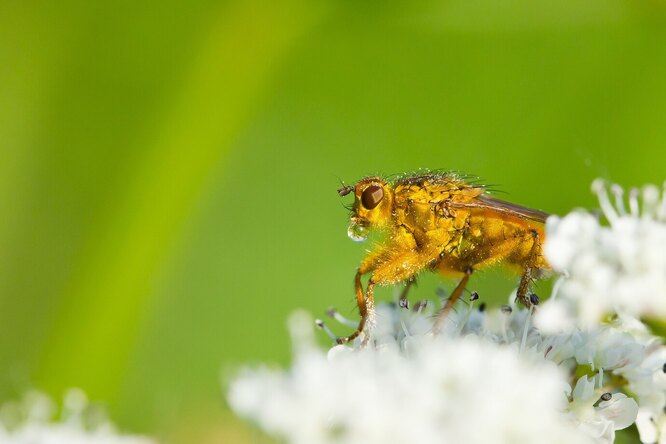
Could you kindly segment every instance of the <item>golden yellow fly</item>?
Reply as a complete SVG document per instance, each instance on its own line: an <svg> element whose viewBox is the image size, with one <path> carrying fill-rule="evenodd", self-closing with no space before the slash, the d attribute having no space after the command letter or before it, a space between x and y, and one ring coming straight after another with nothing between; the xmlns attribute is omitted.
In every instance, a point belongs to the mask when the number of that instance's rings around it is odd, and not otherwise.
<svg viewBox="0 0 666 444"><path fill-rule="evenodd" d="M369 230L377 229L387 231L386 239L375 247L361 263L355 275L356 298L361 319L355 332L349 336L338 338L339 344L351 341L361 333L374 307L373 287L411 281L420 271L433 270L448 276L459 276L461 280L440 312L440 320L446 314L461 295L472 272L501 262L521 274L516 298L529 308L528 288L533 276L550 267L542 254L542 244L545 238L544 224L548 214L541 211L530 209L491 197L484 187L470 182L453 173L427 173L402 176L392 181L377 177L366 177L353 186L344 186L337 191L341 197L353 192L355 197L348 232L350 238L357 241L366 240ZM370 273L370 277L364 292L361 277Z"/></svg>

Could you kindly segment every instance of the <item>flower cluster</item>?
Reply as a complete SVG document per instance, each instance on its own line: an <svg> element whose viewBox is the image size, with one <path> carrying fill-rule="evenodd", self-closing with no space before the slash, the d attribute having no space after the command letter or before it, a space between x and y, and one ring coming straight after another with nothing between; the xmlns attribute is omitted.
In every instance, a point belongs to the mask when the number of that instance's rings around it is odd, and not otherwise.
<svg viewBox="0 0 666 444"><path fill-rule="evenodd" d="M565 276L561 281L558 296L569 304L566 313L575 313L583 326L594 326L606 315L610 313L666 318L666 199L655 186L647 186L640 190L634 189L628 195L628 210L624 203L624 191L618 186L610 186L613 204L606 185L600 181L594 181L593 191L598 195L600 206L609 226L604 226L597 216L583 211L575 211L562 218L553 216L548 219L545 252L547 259L554 269Z"/></svg>
<svg viewBox="0 0 666 444"><path fill-rule="evenodd" d="M440 442L443 435L454 442L613 442L615 431L635 423L638 411L637 402L620 391L626 387L646 387L645 396L655 389L648 380L658 370L645 367L652 342L645 331L631 332L630 325L621 322L594 330L542 335L531 323L531 311L508 305L493 311L481 311L470 306L450 315L443 332L433 335L431 311L407 311L394 305L382 304L377 307L377 324L371 344L361 348L359 339L353 347L337 345L326 354L299 341L293 367L289 372L268 369L246 370L232 385L229 394L230 405L240 414L254 419L267 432L287 438L287 442L353 443L362 439L367 442Z"/></svg>
<svg viewBox="0 0 666 444"><path fill-rule="evenodd" d="M89 405L85 394L79 390L70 390L65 396L60 419L55 420L56 405L50 398L39 392L28 392L20 402L9 402L0 406L0 442L4 444L154 444L152 440L143 437L122 435L117 432L100 409L96 409Z"/></svg>
<svg viewBox="0 0 666 444"><path fill-rule="evenodd" d="M613 443L616 431L636 424L643 442L666 442L666 348L639 319L640 315L666 318L666 205L655 188L645 187L642 196L632 191L627 212L619 188L612 187L616 202L612 205L605 187L594 185L609 226L602 225L595 216L579 211L548 221L545 254L555 270L563 274L550 301L528 310L511 304L487 311L475 301L477 295L459 303L444 322L435 324L435 307L418 303L412 311L395 304L378 304L372 331L349 346L336 345L326 354L313 345L312 330L300 314L291 323L296 349L293 367L286 371L268 368L244 370L230 386L228 401L237 413L253 420L265 431L291 443L414 442L582 442ZM337 312L332 314L343 323L347 322Z"/></svg>

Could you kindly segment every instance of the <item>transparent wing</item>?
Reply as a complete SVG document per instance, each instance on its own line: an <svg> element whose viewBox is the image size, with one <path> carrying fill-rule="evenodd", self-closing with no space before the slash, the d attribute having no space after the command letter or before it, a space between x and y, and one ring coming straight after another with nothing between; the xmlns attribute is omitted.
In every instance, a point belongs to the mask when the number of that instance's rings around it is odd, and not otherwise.
<svg viewBox="0 0 666 444"><path fill-rule="evenodd" d="M456 208L472 208L489 210L506 215L529 220L544 224L549 214L539 210L535 210L498 199L485 195L480 195L470 201L466 202L450 202L449 206Z"/></svg>

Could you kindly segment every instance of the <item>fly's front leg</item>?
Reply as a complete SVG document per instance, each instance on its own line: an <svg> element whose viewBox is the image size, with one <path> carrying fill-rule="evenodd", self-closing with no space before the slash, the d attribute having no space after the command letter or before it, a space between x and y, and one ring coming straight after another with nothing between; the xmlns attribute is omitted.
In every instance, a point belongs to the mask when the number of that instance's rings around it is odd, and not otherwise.
<svg viewBox="0 0 666 444"><path fill-rule="evenodd" d="M368 282L367 291L364 293L361 280L363 273L362 268L358 268L355 278L355 291L357 304L361 318L358 326L355 332L346 337L340 337L335 341L339 344L343 344L351 341L358 337L365 327L369 315L373 314L374 309L373 286L374 284L372 280Z"/></svg>
<svg viewBox="0 0 666 444"><path fill-rule="evenodd" d="M426 253L415 250L406 250L408 251L393 252L374 257L372 261L365 261L358 270L355 279L356 298L361 318L357 330L349 336L337 338L337 343L342 344L354 340L368 327L368 321L374 317L374 304L373 289L375 285L387 285L405 281L412 278L421 270L427 267L432 258ZM362 275L372 272L365 293L363 290L361 280ZM382 260L373 260L378 257Z"/></svg>

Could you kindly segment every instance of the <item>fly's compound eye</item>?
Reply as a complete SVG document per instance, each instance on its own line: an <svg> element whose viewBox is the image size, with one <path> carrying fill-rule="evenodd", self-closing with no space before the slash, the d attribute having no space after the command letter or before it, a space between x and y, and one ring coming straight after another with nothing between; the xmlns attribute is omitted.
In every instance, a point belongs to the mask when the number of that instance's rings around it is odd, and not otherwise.
<svg viewBox="0 0 666 444"><path fill-rule="evenodd" d="M381 186L377 185L371 185L362 192L361 198L361 202L364 208L369 210L373 209L380 203L384 196L384 192Z"/></svg>

